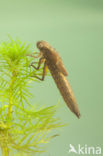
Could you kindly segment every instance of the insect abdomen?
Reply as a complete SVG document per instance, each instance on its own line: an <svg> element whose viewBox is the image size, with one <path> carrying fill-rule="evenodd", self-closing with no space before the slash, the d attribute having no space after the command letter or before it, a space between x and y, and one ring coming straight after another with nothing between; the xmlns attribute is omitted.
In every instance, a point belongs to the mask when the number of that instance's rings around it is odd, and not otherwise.
<svg viewBox="0 0 103 156"><path fill-rule="evenodd" d="M53 69L55 68L50 65L48 65L48 67L50 71L57 86L63 98L67 105L74 114L79 118L80 118L80 114L77 103L76 102L75 98L70 85L65 76L60 72L57 72L59 71L55 69L57 68Z"/></svg>

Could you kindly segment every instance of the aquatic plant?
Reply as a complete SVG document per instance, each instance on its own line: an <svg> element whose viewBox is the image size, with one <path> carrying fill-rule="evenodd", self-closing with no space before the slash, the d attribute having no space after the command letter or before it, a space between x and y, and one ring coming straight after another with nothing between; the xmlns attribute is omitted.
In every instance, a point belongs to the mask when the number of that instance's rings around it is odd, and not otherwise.
<svg viewBox="0 0 103 156"><path fill-rule="evenodd" d="M56 135L57 134L50 135L50 132L54 129L58 127L61 127L62 125L59 120L55 117L56 109L57 111L57 106L55 105L43 108L39 107L38 107L36 103L30 103L29 99L33 96L30 92L31 83L37 83L37 82L36 78L33 78L32 75L37 75L37 76L42 74L42 67L37 71L31 68L30 64L34 58L33 57L29 57L26 55L31 54L32 50L31 50L30 46L25 43L22 44L22 42L18 40L14 40L10 38L10 40L6 42L2 42L0 46L0 145L1 151L3 156L10 156L15 155L19 153L19 155L28 155L33 153L33 155L40 153L45 152L45 144L49 142L51 138L55 137ZM36 92L35 88L34 90L34 94Z"/></svg>

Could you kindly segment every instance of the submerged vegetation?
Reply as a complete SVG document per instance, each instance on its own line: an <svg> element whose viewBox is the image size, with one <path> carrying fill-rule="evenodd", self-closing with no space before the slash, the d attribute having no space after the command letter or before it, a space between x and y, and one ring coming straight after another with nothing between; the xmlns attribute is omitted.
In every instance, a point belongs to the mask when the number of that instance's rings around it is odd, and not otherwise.
<svg viewBox="0 0 103 156"><path fill-rule="evenodd" d="M37 76L42 74L42 67L41 69L37 71L31 68L30 64L34 58L26 56L31 53L30 45L24 44L26 43L22 44L20 40L13 40L11 39L7 42L2 42L0 46L0 144L1 152L3 156L22 155L27 155L31 154L35 155L40 153L45 152L45 143L48 143L52 138L56 136L56 134L50 136L50 132L54 129L58 127L61 127L62 125L59 120L55 117L54 116L57 109L56 105L51 106L44 108L38 108L36 104L34 103L30 103L29 100L32 96L30 92L30 83L37 83L36 79L31 76L33 75L37 75Z"/></svg>

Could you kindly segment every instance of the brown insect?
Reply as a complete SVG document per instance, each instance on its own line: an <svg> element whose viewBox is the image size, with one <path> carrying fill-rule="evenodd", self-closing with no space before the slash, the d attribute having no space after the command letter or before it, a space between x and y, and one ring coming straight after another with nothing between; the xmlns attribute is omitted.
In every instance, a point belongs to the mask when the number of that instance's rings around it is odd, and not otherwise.
<svg viewBox="0 0 103 156"><path fill-rule="evenodd" d="M75 98L70 85L66 78L66 77L68 74L65 68L61 58L60 57L56 50L50 46L47 42L43 41L39 41L38 43L37 41L37 47L40 51L41 56L37 67L36 68L33 64L35 63L33 63L30 65L36 69L39 69L42 62L43 63L44 61L43 73L42 78L40 78L36 76L34 76L40 80L44 80L44 78L46 74L46 70L47 68L49 69L52 76L62 96L67 105L74 114L79 118L80 118L80 114L77 103L76 102Z"/></svg>

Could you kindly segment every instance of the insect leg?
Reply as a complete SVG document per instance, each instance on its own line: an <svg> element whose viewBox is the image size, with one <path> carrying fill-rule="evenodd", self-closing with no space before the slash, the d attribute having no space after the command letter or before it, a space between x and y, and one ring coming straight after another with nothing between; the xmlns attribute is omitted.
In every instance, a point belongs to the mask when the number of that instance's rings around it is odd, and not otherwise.
<svg viewBox="0 0 103 156"><path fill-rule="evenodd" d="M39 76L34 75L32 76L42 81L44 80L46 73L47 69L47 65L46 60L44 64L43 71L42 78L37 77Z"/></svg>
<svg viewBox="0 0 103 156"><path fill-rule="evenodd" d="M36 68L33 64L37 63L36 62L32 62L31 65L31 66L37 70L39 69L41 64L44 62L44 58L42 56L39 60L38 66Z"/></svg>
<svg viewBox="0 0 103 156"><path fill-rule="evenodd" d="M39 53L38 52L34 52L33 54L28 54L25 56L29 56L35 58L39 58L41 55L40 51ZM37 56L32 55L35 54L39 54Z"/></svg>

